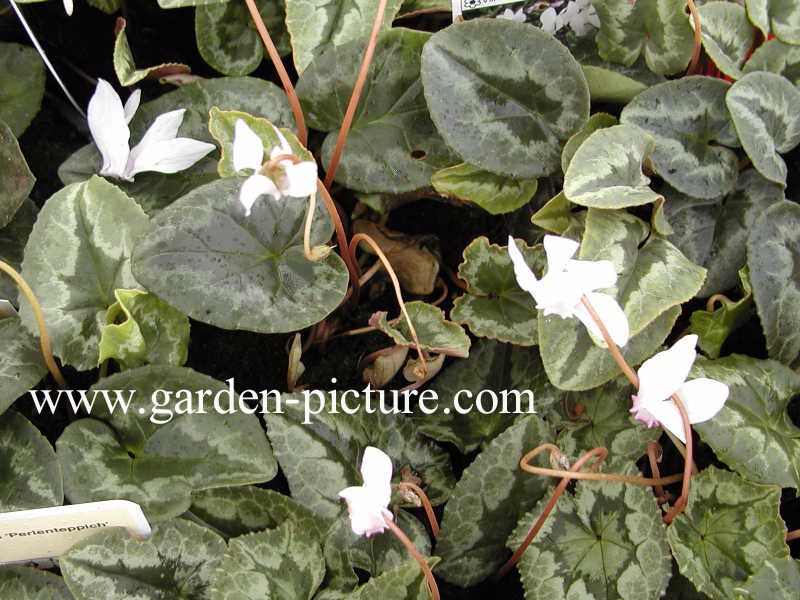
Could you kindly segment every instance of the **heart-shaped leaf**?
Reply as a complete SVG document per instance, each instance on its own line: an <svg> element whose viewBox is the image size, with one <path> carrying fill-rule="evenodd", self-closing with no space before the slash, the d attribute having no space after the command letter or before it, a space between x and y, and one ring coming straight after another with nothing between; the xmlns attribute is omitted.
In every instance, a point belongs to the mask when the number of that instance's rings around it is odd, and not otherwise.
<svg viewBox="0 0 800 600"><path fill-rule="evenodd" d="M262 600L266 598L273 600L309 600L321 583L325 574L322 547L314 537L293 523L286 522L272 530L247 534L230 540L229 547L219 562L218 573L209 594L212 600Z"/></svg>
<svg viewBox="0 0 800 600"><path fill-rule="evenodd" d="M564 46L538 28L504 19L467 21L444 29L433 35L422 52L422 78L426 98L434 123L446 141L466 162L486 170L519 178L531 179L554 173L558 168L562 143L583 126L589 116L589 90L579 64Z"/></svg>
<svg viewBox="0 0 800 600"><path fill-rule="evenodd" d="M398 28L385 33L379 38L361 96L336 174L336 180L349 188L363 192L407 192L430 186L430 176L439 170L458 161L438 134L428 114L420 80L420 55L424 44L431 37L428 33ZM329 133L322 146L322 162L330 165L349 98L356 80L363 53L363 43L354 41L327 51L313 62L298 81L297 90L312 127Z"/></svg>
<svg viewBox="0 0 800 600"><path fill-rule="evenodd" d="M523 348L490 340L478 340L471 350L469 358L451 364L432 382L430 389L435 391L439 400L438 410L432 414L417 413L415 418L419 432L438 441L453 443L462 453L470 453L480 446L485 446L523 414L530 412L543 413L549 405L560 399L561 393L551 385L545 374L537 348Z"/></svg>
<svg viewBox="0 0 800 600"><path fill-rule="evenodd" d="M36 205L28 198L23 202L10 223L0 230L0 259L7 263L18 272L23 258L24 248L37 216L38 210ZM0 298L9 299L16 299L18 291L16 285L8 276L1 276L0 281Z"/></svg>
<svg viewBox="0 0 800 600"><path fill-rule="evenodd" d="M741 475L754 482L791 487L800 487L800 428L794 425L787 411L789 403L800 391L800 376L781 364L771 360L759 360L744 356L733 355L718 360L697 362L692 374L718 380L729 386L730 394L724 408L714 418L695 426L704 441L710 445L718 457Z"/></svg>
<svg viewBox="0 0 800 600"><path fill-rule="evenodd" d="M22 325L19 317L0 318L0 415L4 412L16 399L38 383L47 371L38 340L29 333Z"/></svg>
<svg viewBox="0 0 800 600"><path fill-rule="evenodd" d="M466 469L453 491L452 497L446 506L436 550L443 560L436 573L448 581L463 587L474 585L494 573L507 557L505 542L520 516L532 508L544 495L549 484L547 480L529 475L519 469L518 461L529 450L545 442L552 442L552 433L543 420L535 414L523 418L496 437Z"/></svg>
<svg viewBox="0 0 800 600"><path fill-rule="evenodd" d="M778 600L790 600L796 596L796 592L800 587L800 561L788 559L776 559L765 561L762 568L755 573L741 586L734 589L736 594L746 598L774 598Z"/></svg>
<svg viewBox="0 0 800 600"><path fill-rule="evenodd" d="M659 74L673 74L684 69L690 61L693 51L693 31L684 10L685 4L682 0L636 0L632 2L625 0L594 0L593 4L601 21L601 27L595 39L601 58L631 66L643 53L648 69Z"/></svg>
<svg viewBox="0 0 800 600"><path fill-rule="evenodd" d="M97 367L99 354L98 345L106 311L116 301L114 290L122 288L131 289L139 287L130 270L130 256L135 242L148 229L148 218L135 202L117 187L96 176L87 181L67 186L49 198L40 213L26 245L22 273L39 300L50 335L54 353L65 363L82 370ZM27 302L22 302L20 312L23 324L30 332L37 332L37 325L31 308Z"/></svg>
<svg viewBox="0 0 800 600"><path fill-rule="evenodd" d="M37 568L13 566L5 566L0 571L0 595L5 598L14 598L18 600L75 600L62 578L46 571Z"/></svg>
<svg viewBox="0 0 800 600"><path fill-rule="evenodd" d="M637 125L654 137L655 143L651 157L653 168L662 178L679 191L698 198L715 198L730 192L735 182L738 171L738 159L735 152L723 146L738 146L739 142L724 101L730 85L722 80L705 77L687 77L653 86L638 96L624 108L620 118L621 122Z"/></svg>
<svg viewBox="0 0 800 600"><path fill-rule="evenodd" d="M646 85L615 71L601 67L588 65L582 65L582 69L587 81L591 100L596 103L604 103L625 104L629 102L638 94L647 89Z"/></svg>
<svg viewBox="0 0 800 600"><path fill-rule="evenodd" d="M337 47L350 42L357 44L363 49L369 37L376 14L378 4L377 0L288 0L286 8L286 26L291 37L294 64L298 73L302 74L315 58L323 53L332 46ZM388 30L403 0L388 0L384 12L382 28Z"/></svg>
<svg viewBox="0 0 800 600"><path fill-rule="evenodd" d="M785 542L786 528L779 516L780 491L778 487L758 485L745 481L734 473L709 467L693 478L687 507L667 529L668 540L681 573L694 583L697 589L716 599L733 597L733 588L742 584L751 575L758 571L766 560L788 558L788 550Z"/></svg>
<svg viewBox="0 0 800 600"><path fill-rule="evenodd" d="M289 332L307 327L323 319L341 303L347 288L348 276L344 263L334 252L318 263L305 259L302 241L306 202L302 199L261 196L248 217L237 197L244 178L227 178L201 186L172 204L153 219L149 233L140 240L135 250L133 268L137 277L151 291L192 318L226 329L243 329L265 333ZM332 225L323 206L318 202L311 231L311 246L324 243L331 237Z"/></svg>
<svg viewBox="0 0 800 600"><path fill-rule="evenodd" d="M644 204L658 200L662 196L649 188L650 179L642 173L642 164L646 156L652 152L654 145L653 138L637 127L623 124L597 130L590 134L575 152L565 173L564 180L564 194L569 201L584 206L613 209Z"/></svg>
<svg viewBox="0 0 800 600"><path fill-rule="evenodd" d="M0 420L0 483L3 491L0 501L0 512L7 512L57 506L63 504L63 491L61 471L53 448L44 436L24 417L12 410L4 414Z"/></svg>
<svg viewBox="0 0 800 600"><path fill-rule="evenodd" d="M60 557L60 566L67 584L77 600L89 600L101 598L150 598L162 600L211 600L210 587L216 577L216 572L226 548L224 540L212 531L185 520L177 519L153 527L152 536L148 541L133 540L125 530L117 529L97 534L78 543Z"/></svg>
<svg viewBox="0 0 800 600"><path fill-rule="evenodd" d="M800 7L792 0L746 0L745 4L750 21L760 29L765 38L774 33L777 38L784 42L795 45L800 44Z"/></svg>
<svg viewBox="0 0 800 600"><path fill-rule="evenodd" d="M203 59L217 71L232 76L249 74L260 65L264 57L264 47L245 3L231 1L198 6L195 11L195 35L198 49ZM277 0L258 0L257 4L261 17L269 32L272 39L281 55L286 55L290 51L288 34L284 23L285 15L284 2Z"/></svg>
<svg viewBox="0 0 800 600"><path fill-rule="evenodd" d="M202 490L193 493L190 512L225 535L231 537L275 527L289 521L321 541L324 537L330 524L290 498L273 490L262 489L252 486Z"/></svg>
<svg viewBox="0 0 800 600"><path fill-rule="evenodd" d="M369 445L379 448L393 458L395 478L399 478L401 468L407 466L422 478L428 495L434 504L441 503L448 497L453 484L453 478L447 453L418 434L411 420L403 416L411 412L401 394L395 402L391 392L369 390L371 395L311 390L299 395L282 396L282 413L273 410L266 418L269 435L282 470L286 477L294 500L323 518L335 518L341 514L343 507L337 493L346 487L363 483L358 471L362 450ZM332 410L332 394L338 394L336 412Z"/></svg>
<svg viewBox="0 0 800 600"><path fill-rule="evenodd" d="M247 405L232 389L233 379L227 385L190 369L168 366L145 366L102 379L88 391L86 403L93 402L90 419L81 419L68 425L55 445L64 474L65 493L72 503L122 498L140 503L150 520L163 520L180 514L190 507L192 490L265 482L275 477L277 467L270 448L256 416L243 412Z"/></svg>
<svg viewBox="0 0 800 600"><path fill-rule="evenodd" d="M720 1L711 1L697 8L700 18L703 47L710 58L721 72L734 79L740 78L743 74L741 69L753 44L755 31L748 20L745 8L739 4Z"/></svg>
<svg viewBox="0 0 800 600"><path fill-rule="evenodd" d="M736 302L724 296L718 300L719 306L711 311L697 310L692 313L690 319L690 332L699 335L698 346L709 358L719 358L722 346L731 333L746 324L751 318L753 311L753 304L752 287L747 271L744 269L740 271L741 286L743 290L742 298Z"/></svg>
<svg viewBox="0 0 800 600"><path fill-rule="evenodd" d="M492 173L465 163L437 171L431 177L431 183L437 192L448 197L471 202L493 215L511 212L527 204L535 195L538 185L538 179L517 179Z"/></svg>
<svg viewBox="0 0 800 600"><path fill-rule="evenodd" d="M537 317L535 303L530 294L519 287L506 247L490 244L486 237L479 237L472 241L463 252L464 261L459 266L458 276L467 283L467 293L456 299L450 317L458 322L467 324L474 335L496 339L520 345L533 345L537 343L536 325ZM541 265L545 262L541 251L518 242L517 246L529 262Z"/></svg>
<svg viewBox="0 0 800 600"><path fill-rule="evenodd" d="M782 75L797 86L800 82L800 46L787 44L773 37L757 48L750 58L745 64L743 70L745 74L753 71L768 71Z"/></svg>
<svg viewBox="0 0 800 600"><path fill-rule="evenodd" d="M559 499L552 513L522 557L518 565L527 600L576 597L609 600L615 599L636 600L643 598L659 598L665 592L671 573L671 564L664 526L652 492L647 488L615 482L579 482L574 496L566 495ZM543 499L535 508L521 519L508 541L509 548L513 550L518 547L541 514L545 503Z"/></svg>
<svg viewBox="0 0 800 600"><path fill-rule="evenodd" d="M576 151L591 134L600 129L611 127L618 124L617 118L607 113L600 112L592 114L582 129L569 138L562 151L561 158L562 171L566 173L568 167Z"/></svg>
<svg viewBox="0 0 800 600"><path fill-rule="evenodd" d="M417 301L406 303L406 309L416 331L422 349L437 354L442 354L464 358L468 356L471 343L470 339L459 325L447 321L442 310L432 305ZM404 318L396 319L390 322L387 318L387 312L381 312L374 313L370 319L370 325L377 328L392 338L396 345L408 347L414 346L414 342L407 322Z"/></svg>
<svg viewBox="0 0 800 600"><path fill-rule="evenodd" d="M20 137L38 112L43 98L45 85L45 66L34 48L13 43L0 43L0 119L9 125L14 136Z"/></svg>
<svg viewBox="0 0 800 600"><path fill-rule="evenodd" d="M342 600L373 600L377 598L384 600L421 600L430 596L425 578L417 563L412 561L385 572L378 576L371 579L351 594L342 596ZM432 569L440 559L434 557L426 559L427 566Z"/></svg>
<svg viewBox="0 0 800 600"><path fill-rule="evenodd" d="M17 141L10 127L4 122L0 120L0 229L9 224L32 190L36 179L30 170Z"/></svg>
<svg viewBox="0 0 800 600"><path fill-rule="evenodd" d="M800 245L797 238L797 232L800 225L800 205L784 199L765 210L754 224L747 239L747 262L753 288L754 298L766 340L769 355L789 365L796 364L800 350L800 276Z"/></svg>
<svg viewBox="0 0 800 600"><path fill-rule="evenodd" d="M155 66L137 70L127 36L126 31L126 20L120 17L117 21L117 36L114 46L113 57L114 69L120 84L127 87L131 86L148 77L159 77L167 75L189 73L191 70L189 66L181 63L165 63Z"/></svg>
<svg viewBox="0 0 800 600"><path fill-rule="evenodd" d="M800 141L800 117L794 108L800 104L800 91L785 78L774 73L764 72L750 72L732 85L726 96L726 102L743 147L754 166L765 178L786 186L787 167L780 153L790 152Z"/></svg>

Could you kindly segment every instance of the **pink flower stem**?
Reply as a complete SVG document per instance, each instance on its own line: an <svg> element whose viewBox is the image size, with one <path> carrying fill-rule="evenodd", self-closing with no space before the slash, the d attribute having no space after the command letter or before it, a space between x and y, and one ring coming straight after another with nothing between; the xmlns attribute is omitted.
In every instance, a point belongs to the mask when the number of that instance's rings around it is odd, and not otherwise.
<svg viewBox="0 0 800 600"><path fill-rule="evenodd" d="M391 519L384 517L384 520L387 526L406 548L419 565L425 576L433 600L440 600L440 596L437 584L434 576L430 568L420 553L411 541L405 534Z"/></svg>
<svg viewBox="0 0 800 600"><path fill-rule="evenodd" d="M432 506L426 493L420 487L413 483L404 481L397 486L401 490L405 488L410 489L420 500L424 509L429 522L434 539L438 539L440 528Z"/></svg>

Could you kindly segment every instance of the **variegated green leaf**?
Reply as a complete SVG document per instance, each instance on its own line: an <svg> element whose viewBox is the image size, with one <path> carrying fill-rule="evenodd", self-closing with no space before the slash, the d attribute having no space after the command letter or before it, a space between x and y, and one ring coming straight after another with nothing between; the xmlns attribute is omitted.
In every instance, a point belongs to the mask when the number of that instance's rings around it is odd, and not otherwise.
<svg viewBox="0 0 800 600"><path fill-rule="evenodd" d="M282 413L271 410L266 419L270 439L283 472L287 478L293 499L323 518L335 518L345 510L337 495L341 489L362 483L358 470L363 449L370 445L380 448L393 459L395 479L399 479L401 468L407 465L422 478L431 502L438 505L448 497L454 481L448 455L436 445L420 436L410 419L406 418L405 401L401 395L395 404L391 393L372 391L368 399L366 395L355 396L352 392L339 399L336 412L323 409L323 397L331 409L332 393L314 390L301 395L282 396Z"/></svg>
<svg viewBox="0 0 800 600"><path fill-rule="evenodd" d="M437 32L424 47L422 58L422 78L427 102L434 122L447 143L468 163L492 172L530 179L554 173L558 168L562 143L585 124L589 114L589 91L581 67L565 47L538 28L504 19L466 21Z"/></svg>
<svg viewBox="0 0 800 600"><path fill-rule="evenodd" d="M795 109L800 103L800 91L784 77L770 72L751 72L732 85L726 96L726 102L743 147L754 166L764 177L772 181L786 185L787 167L780 154L790 152L800 141L800 117Z"/></svg>
<svg viewBox="0 0 800 600"><path fill-rule="evenodd" d="M418 301L406 303L406 309L418 337L419 343L422 349L436 354L442 354L464 358L468 356L471 342L462 327L445 319L443 311L435 306ZM387 313L382 311L373 314L370 320L370 324L392 338L395 344L407 347L416 347L408 323L405 318L395 319L390 322L387 318Z"/></svg>
<svg viewBox="0 0 800 600"><path fill-rule="evenodd" d="M791 44L800 44L800 7L792 0L746 0L745 4L750 21L759 28L766 38L772 32L781 41Z"/></svg>
<svg viewBox="0 0 800 600"><path fill-rule="evenodd" d="M407 192L430 186L430 176L438 170L459 162L440 137L428 114L420 80L420 56L424 43L431 37L428 33L397 28L385 33L379 38L358 107L347 139L335 179L349 188L363 192ZM298 81L297 90L312 127L329 133L323 144L321 157L324 164L330 165L342 123L362 59L363 44L356 40L327 51L313 62Z"/></svg>
<svg viewBox="0 0 800 600"><path fill-rule="evenodd" d="M589 65L582 65L582 69L587 81L591 100L596 103L603 102L617 104L626 104L641 92L647 89L646 85L613 70Z"/></svg>
<svg viewBox="0 0 800 600"><path fill-rule="evenodd" d="M0 318L0 416L19 397L41 380L47 371L38 339L30 334L22 325L18 317Z"/></svg>
<svg viewBox="0 0 800 600"><path fill-rule="evenodd" d="M578 482L576 495L562 497L532 543L523 555L518 565L527 600L541 600L553 598L576 598L597 600L659 598L665 592L671 573L671 564L664 526L654 496L648 488L615 482ZM509 549L518 547L542 512L546 500L541 500L535 508L521 519L508 541Z"/></svg>
<svg viewBox="0 0 800 600"><path fill-rule="evenodd" d="M157 77L171 74L186 73L191 72L190 66L179 63L166 63L141 69L137 69L127 37L125 19L119 18L117 22L118 29L113 54L114 69L121 86L131 86L150 76Z"/></svg>
<svg viewBox="0 0 800 600"><path fill-rule="evenodd" d="M733 190L724 200L701 201L665 189L666 202L663 209L674 232L669 238L691 261L708 269L707 278L697 295L704 297L725 291L737 285L739 271L746 263L746 241L754 222L765 210L784 199L784 194L781 186L765 179L753 169L748 169L740 173Z"/></svg>
<svg viewBox="0 0 800 600"><path fill-rule="evenodd" d="M742 586L734 588L735 598L773 598L777 600L791 600L795 597L800 586L800 561L788 558L786 559L775 559L765 561L762 568L752 575L748 579Z"/></svg>
<svg viewBox="0 0 800 600"><path fill-rule="evenodd" d="M800 46L791 45L774 38L765 42L757 48L750 58L745 64L743 70L745 74L753 71L768 71L782 75L797 86L800 82Z"/></svg>
<svg viewBox="0 0 800 600"><path fill-rule="evenodd" d="M153 219L149 232L137 243L132 266L137 277L147 288L190 317L225 329L243 329L265 333L295 331L319 322L342 302L347 287L348 275L342 259L334 252L320 262L308 261L303 252L303 227L307 206L305 199L262 196L254 204L251 216L246 216L237 196L244 178L227 178L201 186L172 204ZM332 231L332 224L322 203L317 202L310 242L312 246L329 241Z"/></svg>
<svg viewBox="0 0 800 600"><path fill-rule="evenodd" d="M583 213L576 214L572 212L573 204L567 200L565 195L562 191L544 204L544 206L531 216L531 222L535 225L547 231L554 232L560 235L568 237L567 232L576 228L582 231L583 225L581 220Z"/></svg>
<svg viewBox="0 0 800 600"><path fill-rule="evenodd" d="M478 340L471 350L469 358L450 364L432 383L430 388L436 392L439 399L439 410L429 415L417 411L415 418L419 432L438 441L452 443L465 454L485 446L523 414L534 412L541 414L552 404L561 398L561 393L551 385L544 371L537 348L524 348L491 340Z"/></svg>
<svg viewBox="0 0 800 600"><path fill-rule="evenodd" d="M578 457L583 453L599 446L608 448L611 460L621 463L626 460L635 461L646 453L647 441L659 439L662 430L646 428L632 417L629 411L633 389L627 379L621 376L598 388L579 394L568 394L564 402L556 404L564 418L564 429L557 439L557 445L566 456ZM564 412L564 403L569 405L573 414L579 415L578 419L570 419Z"/></svg>
<svg viewBox="0 0 800 600"><path fill-rule="evenodd" d="M646 157L653 151L654 139L636 126L624 124L595 130L587 137L575 151L564 176L564 194L569 201L584 206L613 209L646 204L662 198L649 187L650 180L642 171L642 165Z"/></svg>
<svg viewBox="0 0 800 600"><path fill-rule="evenodd" d="M98 345L106 311L116 301L113 290L121 288L130 289L140 287L130 271L130 256L135 242L148 229L148 218L135 202L117 187L96 176L84 182L69 185L52 196L43 207L26 245L22 273L39 300L49 331L54 353L65 363L80 369L97 367L99 354ZM31 305L22 301L20 312L23 324L30 332L38 332Z"/></svg>
<svg viewBox="0 0 800 600"><path fill-rule="evenodd" d="M592 115L581 130L568 139L562 151L561 158L562 171L566 173L568 167L576 151L591 134L600 129L611 127L618 124L617 118L607 113L600 112Z"/></svg>
<svg viewBox="0 0 800 600"><path fill-rule="evenodd" d="M18 272L23 258L24 248L37 216L38 208L30 199L26 199L17 211L11 222L0 230L0 259L7 263ZM12 300L16 299L18 291L16 284L4 274L0 279L0 298Z"/></svg>
<svg viewBox="0 0 800 600"><path fill-rule="evenodd" d="M275 527L289 521L319 540L323 540L329 526L329 522L319 517L287 496L272 490L258 488L254 486L237 487L202 490L193 493L190 511L193 515L230 538L244 534Z"/></svg>
<svg viewBox="0 0 800 600"><path fill-rule="evenodd" d="M624 108L620 118L622 122L638 125L654 137L655 143L651 157L653 167L662 178L679 191L698 198L715 198L726 194L733 188L738 170L737 154L723 146L738 146L739 142L724 101L729 84L719 79L704 77L687 77L654 86L638 96Z"/></svg>
<svg viewBox="0 0 800 600"><path fill-rule="evenodd" d="M14 135L20 137L38 112L43 98L45 85L45 67L38 54L33 48L13 43L0 43L0 121L7 123Z"/></svg>
<svg viewBox="0 0 800 600"><path fill-rule="evenodd" d="M343 596L341 600L373 600L377 598L384 600L426 600L431 597L425 578L419 566L414 560L397 567L371 579L351 594ZM433 568L437 563L439 559L435 557L426 559L429 568Z"/></svg>
<svg viewBox="0 0 800 600"><path fill-rule="evenodd" d="M747 262L753 288L754 298L766 340L769 355L788 365L796 365L800 354L800 241L797 234L800 227L800 205L784 199L765 210L754 224L747 239Z"/></svg>
<svg viewBox="0 0 800 600"><path fill-rule="evenodd" d="M238 175L233 165L233 146L236 121L242 120L260 137L265 151L263 159L267 160L272 149L282 144L274 125L266 119L255 117L247 113L239 111L224 111L213 106L209 112L209 131L220 146L221 154L217 170L221 177L230 177ZM294 155L303 160L314 162L314 156L299 141L295 135L289 129L281 128L280 132L288 143Z"/></svg>
<svg viewBox="0 0 800 600"><path fill-rule="evenodd" d="M530 295L519 287L514 274L514 269L505 246L491 245L486 237L478 237L463 252L464 261L459 266L458 277L467 283L467 293L456 299L450 316L453 320L467 324L474 335L496 339L521 345L533 345L537 343L536 328L537 313L534 301ZM540 248L535 250L517 240L517 245L529 262L542 266L545 262Z"/></svg>
<svg viewBox="0 0 800 600"><path fill-rule="evenodd" d="M108 14L112 14L120 10L120 0L88 0L88 3L98 9Z"/></svg>
<svg viewBox="0 0 800 600"><path fill-rule="evenodd" d="M226 547L223 539L211 531L188 521L177 519L153 527L152 537L146 541L134 540L125 529L117 529L97 534L78 543L60 557L60 567L69 588L77 600L97 600L101 598L134 598L168 600L211 600L210 589Z"/></svg>
<svg viewBox="0 0 800 600"><path fill-rule="evenodd" d="M47 439L24 417L13 410L4 414L0 420L0 486L3 491L0 495L0 513L62 505L64 498L61 471L54 451Z"/></svg>
<svg viewBox="0 0 800 600"><path fill-rule="evenodd" d="M450 198L472 202L493 215L511 212L527 204L535 195L538 185L538 179L517 179L492 173L465 163L435 171L431 178L431 183L437 192Z"/></svg>
<svg viewBox="0 0 800 600"><path fill-rule="evenodd" d="M779 515L780 488L753 484L733 473L709 467L693 478L687 507L667 529L667 536L675 559L682 574L692 581L698 589L716 600L732 598L734 588L742 584L768 560L788 558L788 549L785 543L786 528Z"/></svg>
<svg viewBox="0 0 800 600"><path fill-rule="evenodd" d="M294 127L294 119L284 91L274 84L260 79L246 77L236 78L222 77L202 80L184 85L141 106L130 124L132 144L138 143L147 129L160 114L180 108L186 109L178 135L208 142L214 141L208 129L209 111L213 106L223 110L239 110L268 119L280 127ZM172 175L147 172L137 174L134 183L118 182L124 191L138 202L147 213L153 214L196 187L217 178L217 153L213 152L188 169ZM90 144L73 153L59 168L59 178L66 184L83 181L100 170L102 159L94 144Z"/></svg>
<svg viewBox="0 0 800 600"><path fill-rule="evenodd" d="M710 58L721 72L734 79L740 78L743 74L741 69L753 44L755 31L749 21L744 7L738 4L724 1L711 1L697 8L700 17L702 40L704 49Z"/></svg>
<svg viewBox="0 0 800 600"><path fill-rule="evenodd" d="M264 57L264 47L245 3L236 1L228 1L198 6L195 11L195 35L199 52L205 61L219 72L232 76L249 74L260 65ZM256 4L273 41L282 56L290 52L288 33L284 24L285 15L284 2L280 0L258 0Z"/></svg>
<svg viewBox="0 0 800 600"><path fill-rule="evenodd" d="M316 57L332 46L336 47L352 41L364 47L369 37L378 7L378 0L286 0L286 26L291 37L294 64L298 73L302 73ZM388 30L403 0L388 0L383 19L383 28Z"/></svg>
<svg viewBox="0 0 800 600"><path fill-rule="evenodd" d="M659 74L674 74L684 69L690 61L693 51L693 32L684 9L685 3L681 0L636 0L632 3L625 0L594 0L593 4L601 21L601 27L596 37L599 53L604 59L628 65L633 64L642 53L650 70Z"/></svg>
<svg viewBox="0 0 800 600"><path fill-rule="evenodd" d="M697 362L692 375L715 379L728 385L731 394L721 412L708 421L695 425L703 440L711 446L717 456L731 468L750 481L787 487L800 487L800 428L794 425L787 411L789 403L800 391L800 376L776 361L755 359L747 356L733 355L718 360Z"/></svg>
<svg viewBox="0 0 800 600"><path fill-rule="evenodd" d="M219 562L217 573L209 595L212 600L262 600L266 598L273 600L310 600L325 575L322 548L318 540L294 524L287 522L274 529L262 532L246 534L231 540L228 549Z"/></svg>
<svg viewBox="0 0 800 600"><path fill-rule="evenodd" d="M74 600L62 578L46 571L32 567L6 566L0 569L0 597L18 600Z"/></svg>
<svg viewBox="0 0 800 600"><path fill-rule="evenodd" d="M0 228L4 227L10 223L32 190L36 179L30 169L20 149L18 142L11 129L6 123L0 120Z"/></svg>
<svg viewBox="0 0 800 600"><path fill-rule="evenodd" d="M190 6L199 6L218 3L225 0L158 0L158 3L161 8L168 9L178 8Z"/></svg>
<svg viewBox="0 0 800 600"><path fill-rule="evenodd" d="M66 428L56 443L57 453L63 470L66 497L73 503L122 498L139 503L151 521L163 520L180 514L190 507L192 490L265 482L275 477L277 467L267 440L252 409L232 389L232 378L227 385L190 369L168 366L145 366L102 379L89 390L87 401L94 401L90 418L75 421Z"/></svg>
<svg viewBox="0 0 800 600"><path fill-rule="evenodd" d="M120 289L113 292L117 300L108 310L99 343L99 363L113 357L124 369L147 364L169 364L179 366L184 364L188 356L189 334L189 322L187 317L155 296L141 290L128 290Z"/></svg>
<svg viewBox="0 0 800 600"><path fill-rule="evenodd" d="M531 415L523 418L495 438L465 470L445 508L440 536L435 551L443 560L435 572L446 580L463 587L474 585L494 573L508 556L504 543L522 514L529 510L544 496L549 484L546 479L532 476L519 469L518 461L528 451L543 443L552 442L552 434L548 426L538 415Z"/></svg>
<svg viewBox="0 0 800 600"><path fill-rule="evenodd" d="M699 335L698 346L709 358L718 358L724 343L731 333L746 324L752 316L753 310L752 286L746 268L740 271L741 286L743 290L742 298L736 302L724 296L718 300L720 305L712 311L697 310L692 313L690 319L690 332Z"/></svg>

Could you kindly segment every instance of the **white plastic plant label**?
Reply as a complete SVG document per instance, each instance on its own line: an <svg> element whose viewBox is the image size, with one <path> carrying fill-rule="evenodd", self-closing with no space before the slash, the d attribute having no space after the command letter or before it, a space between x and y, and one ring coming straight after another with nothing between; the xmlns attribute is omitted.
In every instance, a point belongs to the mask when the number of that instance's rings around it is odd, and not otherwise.
<svg viewBox="0 0 800 600"><path fill-rule="evenodd" d="M522 0L452 0L452 15L454 23L462 19L463 12L494 6L519 3Z"/></svg>
<svg viewBox="0 0 800 600"><path fill-rule="evenodd" d="M4 513L0 513L0 565L44 561L55 558L78 542L100 531L121 526L137 539L147 539L151 532L150 526L139 505L125 500L106 501Z"/></svg>

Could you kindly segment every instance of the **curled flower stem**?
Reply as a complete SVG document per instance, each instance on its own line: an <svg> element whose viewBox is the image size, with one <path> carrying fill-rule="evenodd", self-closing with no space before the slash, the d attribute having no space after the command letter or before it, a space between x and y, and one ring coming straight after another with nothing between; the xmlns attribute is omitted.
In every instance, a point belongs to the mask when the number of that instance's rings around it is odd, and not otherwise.
<svg viewBox="0 0 800 600"><path fill-rule="evenodd" d="M352 124L361 94L366 81L367 74L372 61L377 40L384 17L387 0L380 0L377 9L371 33L357 78L341 125L336 144L327 169L324 184L329 189L336 173L345 142Z"/></svg>
<svg viewBox="0 0 800 600"><path fill-rule="evenodd" d="M611 353L620 369L637 390L639 386L638 376L628 364L622 355L618 347L614 342L610 334L586 295L581 298L582 303L589 313L592 318L598 326L605 341Z"/></svg>
<svg viewBox="0 0 800 600"><path fill-rule="evenodd" d="M426 493L417 485L411 482L403 482L399 483L398 487L400 490L409 489L419 498L425 511L434 539L438 539L440 528L432 506Z"/></svg>
<svg viewBox="0 0 800 600"><path fill-rule="evenodd" d="M675 503L672 509L663 517L663 521L668 524L672 522L685 508L688 501L693 464L692 456L693 452L693 445L691 425L687 413L683 404L677 394L673 394L671 398L680 412L683 424L686 441L686 453L684 463L683 481L681 495Z"/></svg>
<svg viewBox="0 0 800 600"><path fill-rule="evenodd" d="M387 272L392 282L397 300L402 314L408 325L410 333L420 361L423 377L427 371L425 358L420 344L416 330L408 313L403 299L399 281L393 268L380 247L370 236L364 233L356 233L351 239L349 245L349 253L351 257L355 256L355 249L360 241L364 241L370 245L379 258Z"/></svg>
<svg viewBox="0 0 800 600"><path fill-rule="evenodd" d="M254 0L245 0L248 9L254 24L260 36L270 58L277 72L291 105L297 127L297 139L305 146L307 143L307 131L303 111L291 80L283 64L277 49L274 44Z"/></svg>
<svg viewBox="0 0 800 600"><path fill-rule="evenodd" d="M351 284L353 288L352 293L356 298L360 289L359 280L359 275L360 271L354 257L354 253L350 251L346 233L342 222L335 204L323 182L317 179L317 191L322 198L334 225L338 244L341 249L342 257L348 269L350 277Z"/></svg>
<svg viewBox="0 0 800 600"><path fill-rule="evenodd" d="M381 260L377 260L367 271L363 273L359 279L360 286L364 285L379 271L382 266Z"/></svg>
<svg viewBox="0 0 800 600"><path fill-rule="evenodd" d="M788 533L786 537L786 542L789 542L795 540L800 539L800 529L796 529Z"/></svg>
<svg viewBox="0 0 800 600"><path fill-rule="evenodd" d="M448 297L449 293L449 289L445 281L440 277L436 279L436 284L442 287L442 291L438 297L434 300L429 303L434 306L438 306Z"/></svg>
<svg viewBox="0 0 800 600"><path fill-rule="evenodd" d="M15 283L27 298L32 308L39 332L41 352L47 367L59 387L66 390L68 386L53 356L48 333L42 310L31 288L18 272L5 262L0 259L0 270L8 275Z"/></svg>
<svg viewBox="0 0 800 600"><path fill-rule="evenodd" d="M706 312L714 312L716 303L724 304L727 305L732 304L732 301L723 294L715 294L708 298L706 306Z"/></svg>
<svg viewBox="0 0 800 600"><path fill-rule="evenodd" d="M440 600L440 596L437 584L434 576L430 568L420 553L408 537L404 533L391 519L384 517L384 521L387 526L406 548L419 565L425 576L433 600Z"/></svg>
<svg viewBox="0 0 800 600"><path fill-rule="evenodd" d="M317 260L313 253L310 240L311 236L311 231L314 213L316 208L316 194L310 194L308 201L303 234L303 246L305 258L311 261Z"/></svg>
<svg viewBox="0 0 800 600"><path fill-rule="evenodd" d="M687 75L691 75L696 73L696 69L699 61L702 48L702 38L701 25L699 13L693 0L686 0L686 5L692 17L694 28L694 50L693 55L686 72Z"/></svg>
<svg viewBox="0 0 800 600"><path fill-rule="evenodd" d="M655 478L660 478L660 471L658 465L658 461L660 458L662 450L658 442L652 441L648 441L647 446L647 453L651 472ZM666 494L662 485L659 484L654 486L655 490L660 502L666 498Z"/></svg>

